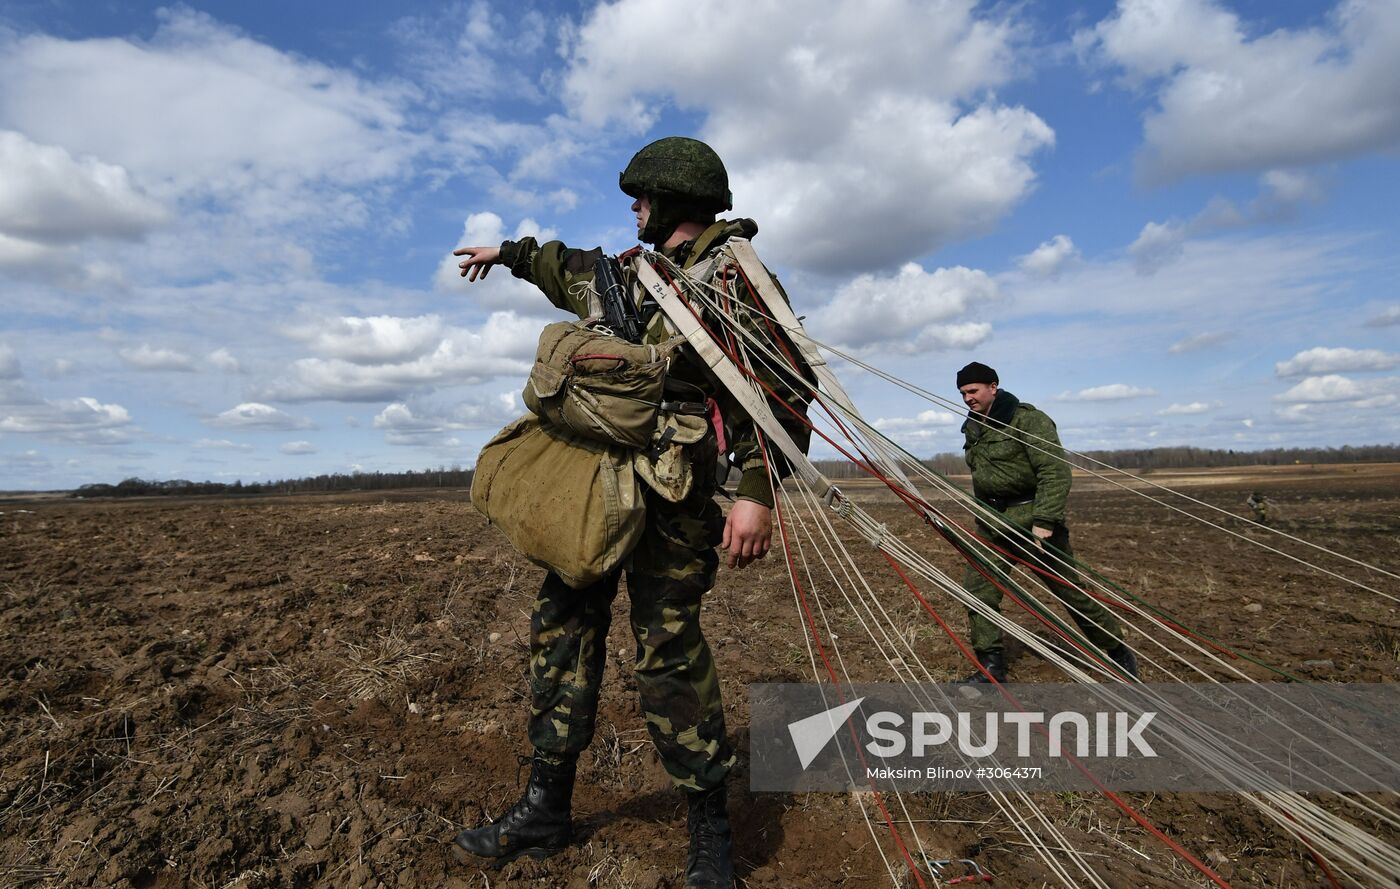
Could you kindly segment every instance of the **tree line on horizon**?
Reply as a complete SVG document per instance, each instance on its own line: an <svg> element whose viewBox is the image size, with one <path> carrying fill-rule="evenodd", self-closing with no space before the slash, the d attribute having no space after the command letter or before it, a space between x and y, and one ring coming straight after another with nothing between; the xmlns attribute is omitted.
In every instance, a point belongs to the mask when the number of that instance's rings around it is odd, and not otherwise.
<svg viewBox="0 0 1400 889"><path fill-rule="evenodd" d="M1277 448L1257 450L1210 449L1185 446L1144 449L1099 450L1069 455L1071 465L1083 469L1101 469L1103 463L1119 469L1139 472L1168 469L1290 465L1400 462L1400 444L1322 448ZM962 453L942 453L921 461L929 469L944 475L966 475L968 471ZM814 462L829 478L852 478L864 475L864 471L845 459Z"/></svg>
<svg viewBox="0 0 1400 889"><path fill-rule="evenodd" d="M305 478L250 483L202 481L126 479L116 484L86 484L70 493L74 498L149 496L250 495L345 492L445 487L469 488L474 470L454 466L401 472L365 472L324 474ZM1093 459L1120 469L1142 472L1160 469L1211 468L1275 465L1400 462L1400 445L1371 445L1328 448L1279 448L1250 451L1178 447L1093 451L1069 457L1071 464L1081 468L1096 468ZM946 475L967 474L962 454L942 453L922 461L931 470ZM854 478L865 474L857 465L846 460L814 460L821 472L834 479Z"/></svg>
<svg viewBox="0 0 1400 889"><path fill-rule="evenodd" d="M245 483L238 481L227 483L209 481L197 482L180 479L162 481L128 478L114 485L101 483L83 485L69 494L76 498L147 496L236 495L319 493L445 487L469 488L474 470L454 466L399 472L372 472L334 473L296 479Z"/></svg>

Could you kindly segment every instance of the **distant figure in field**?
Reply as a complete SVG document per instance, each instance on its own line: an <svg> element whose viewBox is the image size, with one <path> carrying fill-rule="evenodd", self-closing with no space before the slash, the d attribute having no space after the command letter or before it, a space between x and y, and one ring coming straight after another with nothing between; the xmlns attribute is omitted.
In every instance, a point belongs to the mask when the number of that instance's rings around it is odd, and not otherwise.
<svg viewBox="0 0 1400 889"><path fill-rule="evenodd" d="M1267 525L1270 506L1268 499L1259 491L1253 491L1245 503L1252 511L1254 520L1260 524Z"/></svg>

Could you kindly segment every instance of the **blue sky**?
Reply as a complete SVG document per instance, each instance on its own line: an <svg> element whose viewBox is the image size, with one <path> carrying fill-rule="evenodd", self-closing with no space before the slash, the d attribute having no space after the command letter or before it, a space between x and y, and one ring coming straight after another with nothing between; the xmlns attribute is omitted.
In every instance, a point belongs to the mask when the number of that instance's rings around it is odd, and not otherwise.
<svg viewBox="0 0 1400 889"><path fill-rule="evenodd" d="M737 207L761 226L754 246L781 278L814 335L950 397L955 369L975 358L999 369L1005 387L1050 412L1073 449L1190 445L1241 449L1400 442L1400 216L1400 1L1137 0L1077 4L809 0L695 4L621 0L612 3L280 4L0 3L0 489L60 488L127 477L249 480L473 463L480 444L521 409L518 395L540 326L557 317L539 294L501 273L470 288L452 276L451 249L528 234L621 251L632 243L631 216L615 176L638 146L666 134L706 138L727 161ZM917 454L959 449L957 416L848 372L860 407Z"/></svg>

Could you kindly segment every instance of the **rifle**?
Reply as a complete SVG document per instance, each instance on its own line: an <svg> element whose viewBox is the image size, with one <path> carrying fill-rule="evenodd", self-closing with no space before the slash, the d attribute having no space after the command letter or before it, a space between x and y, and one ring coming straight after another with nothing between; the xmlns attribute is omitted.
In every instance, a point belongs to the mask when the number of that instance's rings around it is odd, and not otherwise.
<svg viewBox="0 0 1400 889"><path fill-rule="evenodd" d="M629 297L623 284L620 266L616 258L603 255L594 263L595 287L600 298L604 314L604 323L618 336L631 343L641 343L643 331L642 320L636 306Z"/></svg>

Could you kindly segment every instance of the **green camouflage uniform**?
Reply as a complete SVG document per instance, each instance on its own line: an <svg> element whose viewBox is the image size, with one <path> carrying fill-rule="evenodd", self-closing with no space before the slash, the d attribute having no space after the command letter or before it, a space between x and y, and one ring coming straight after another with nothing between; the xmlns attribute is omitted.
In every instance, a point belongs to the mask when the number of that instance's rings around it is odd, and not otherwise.
<svg viewBox="0 0 1400 889"><path fill-rule="evenodd" d="M1054 531L1045 544L1071 560L1069 532L1064 519L1072 472L1065 461L1053 419L1031 405L1021 402L1007 390L998 390L987 422L974 413L964 425L966 461L972 470L974 495L1000 513L1004 520L1029 534L1034 525ZM1083 586L1077 572L1055 559L1043 563L1035 548L979 521L979 533L996 545L1055 573L1070 585L1040 576L1052 593L1071 608L1071 616L1091 642L1106 652L1119 647L1121 631L1117 619L1095 600L1075 587ZM969 609L972 645L977 652L1001 652L1002 631L988 619ZM999 610L1003 592L970 564L965 574L964 586L982 601ZM1009 560L990 549L978 545L978 553L1004 573Z"/></svg>
<svg viewBox="0 0 1400 889"><path fill-rule="evenodd" d="M674 504L646 490L647 526L627 569L631 625L636 641L635 673L648 729L675 786L702 791L720 786L735 759L726 736L720 688L713 658L700 626L701 598L715 584L725 518L714 498L716 491L717 440L714 431L690 450L696 483L687 499ZM539 753L558 761L577 756L592 740L613 598L619 586L617 573L583 590L572 589L550 572L537 598L531 622L531 715L528 734ZM576 250L555 241L540 245L532 237L502 244L501 260L516 276L536 284L556 306L587 317L587 292L580 284L590 281L599 250ZM730 460L743 471L737 495L772 507L771 486L752 423L724 391L719 391L683 349L668 376L680 386L691 385L719 402L728 432ZM752 237L758 226L747 219L714 223L697 238L666 253L685 269L702 259L707 249L733 236ZM805 450L809 431L783 407L773 404L774 413ZM765 381L805 415L805 399L771 376ZM643 342L658 343L668 338L659 313L647 329Z"/></svg>

